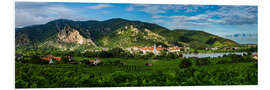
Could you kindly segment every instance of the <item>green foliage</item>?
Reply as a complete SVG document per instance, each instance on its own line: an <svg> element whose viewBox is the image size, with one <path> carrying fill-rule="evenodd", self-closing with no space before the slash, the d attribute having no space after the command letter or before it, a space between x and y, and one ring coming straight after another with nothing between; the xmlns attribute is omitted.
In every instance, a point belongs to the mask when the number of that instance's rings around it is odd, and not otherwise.
<svg viewBox="0 0 270 90"><path fill-rule="evenodd" d="M214 37L209 39L205 42L208 44L214 44L217 40L218 42L218 39Z"/></svg>
<svg viewBox="0 0 270 90"><path fill-rule="evenodd" d="M209 61L209 58L203 58L201 59L197 59L196 61L196 65L200 66L203 65L208 65L212 63Z"/></svg>
<svg viewBox="0 0 270 90"><path fill-rule="evenodd" d="M170 59L174 59L178 58L178 55L175 53L171 53L171 52L167 54L167 58Z"/></svg>
<svg viewBox="0 0 270 90"><path fill-rule="evenodd" d="M112 76L110 77L114 77L111 79L117 83L126 82L131 81L136 79L135 75L133 74L121 71L119 71L112 73Z"/></svg>
<svg viewBox="0 0 270 90"><path fill-rule="evenodd" d="M111 55L113 57L120 57L125 55L125 51L121 48L113 48L113 49L108 51Z"/></svg>
<svg viewBox="0 0 270 90"><path fill-rule="evenodd" d="M212 58L187 58L181 59L177 58L183 54L181 54L161 52L163 55L154 55L152 52L142 56L142 52L130 53L120 48L114 48L117 47L148 46L155 44L167 47L167 43L178 46L190 46L194 52L200 53L205 47L222 46L238 46L236 42L213 35L202 31L184 30L170 30L155 24L148 23L137 21L132 21L121 19L114 19L103 21L78 21L64 20L60 19L41 25L37 25L16 29L16 54L21 54L25 57L20 60L16 60L15 71L15 88L35 88L88 87L99 87L134 86L168 86L191 85L254 85L258 84L258 62L248 55L243 56L235 55L226 55L222 57ZM72 43L54 43L72 47L80 47L75 50L61 51L63 50L49 46L43 43L49 40L55 40L56 35L66 24L78 30L83 37L90 38L100 46L107 46L102 44L108 43L109 51L92 52L90 51L81 52L87 49L96 50L102 50L99 48L95 48L85 45L80 45ZM83 64L77 65L55 63L51 65L47 65L48 61L41 60L41 56L45 56L47 55L62 56L62 61L67 62L68 60L65 56L69 55L74 57L78 61L84 62ZM102 62L94 66L87 60L98 57L102 58ZM239 50L257 52L257 46L247 46L249 45L243 47ZM129 26L131 25L141 32L135 37L131 29L124 29L125 26ZM153 33L158 35L154 37L143 37L149 34L143 30L148 29ZM121 35L118 35L117 31L124 31L124 30L128 31ZM146 65L152 64L152 66L146 66Z"/></svg>
<svg viewBox="0 0 270 90"><path fill-rule="evenodd" d="M245 62L255 62L257 61L250 56L244 56L232 54L228 54L230 55L224 55L222 59L216 60L218 64L232 63Z"/></svg>
<svg viewBox="0 0 270 90"><path fill-rule="evenodd" d="M188 59L184 59L180 62L182 63L178 65L180 66L178 67L183 68L187 68L191 66L192 66L192 61Z"/></svg>
<svg viewBox="0 0 270 90"><path fill-rule="evenodd" d="M221 58L206 58L200 59L188 58L179 61L179 59L173 60L156 60L150 62L154 66L149 67L144 65L149 60L139 59L131 59L127 60L122 58L105 58L101 60L105 62L103 66L91 66L84 64L79 65L63 64L44 65L27 63L22 63L16 62L15 69L15 84L16 88L52 88L59 87L57 88L70 87L99 87L134 86L170 86L211 85L258 85L258 78L257 63L256 61L240 62L230 62L224 64L214 63L230 56L226 56ZM189 67L181 68L178 67L179 64L183 64L184 62L188 62ZM196 60L201 60L199 65L195 66L191 64L197 64ZM205 63L208 59L211 63L206 65ZM247 56L239 57L240 58L245 59ZM126 65L120 65L125 61Z"/></svg>
<svg viewBox="0 0 270 90"><path fill-rule="evenodd" d="M56 20L46 23L47 24L29 26L22 28L17 28L15 35L16 47L27 46L27 47L32 46L39 46L48 48L52 48L46 44L46 41L53 41L55 45L61 45L69 47L78 47L78 50L84 50L88 48L94 48L89 45L78 45L62 43L58 42L57 35L65 26L69 26L79 31L80 34L85 38L92 39L98 46L103 47L107 47L111 48L118 47L146 46L151 46L155 43L159 45L168 46L168 44L179 46L189 46L192 48L200 49L211 46L235 46L239 45L236 42L201 31L189 30L170 30L164 27L154 24L143 22L137 21L133 21L122 19L112 19L104 21L83 21L85 22L60 19ZM139 33L138 32L135 36L134 32L130 28L126 29L124 27L128 26L132 25L135 28L137 28ZM150 35L145 29L151 30L149 32L157 35ZM118 31L126 31L122 34L119 34Z"/></svg>

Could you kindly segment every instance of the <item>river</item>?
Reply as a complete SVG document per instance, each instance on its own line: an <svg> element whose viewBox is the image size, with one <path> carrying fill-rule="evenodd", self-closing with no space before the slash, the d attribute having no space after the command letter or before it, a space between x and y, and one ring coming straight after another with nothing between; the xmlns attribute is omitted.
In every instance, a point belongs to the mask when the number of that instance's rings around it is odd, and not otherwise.
<svg viewBox="0 0 270 90"><path fill-rule="evenodd" d="M241 55L248 54L245 52L229 52L227 53L200 53L194 54L196 53L187 54L183 54L183 57L187 58L192 57L202 58L209 57L220 57L218 56L222 57L224 55L232 54ZM253 52L252 55L258 54L257 53L257 52Z"/></svg>

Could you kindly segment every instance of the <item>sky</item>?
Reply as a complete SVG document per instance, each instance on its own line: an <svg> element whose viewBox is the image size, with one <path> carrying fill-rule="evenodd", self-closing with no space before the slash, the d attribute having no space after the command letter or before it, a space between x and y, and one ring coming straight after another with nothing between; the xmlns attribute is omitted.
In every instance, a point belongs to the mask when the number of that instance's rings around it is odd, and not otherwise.
<svg viewBox="0 0 270 90"><path fill-rule="evenodd" d="M130 20L136 20L158 24L171 30L178 29L199 30L203 31L224 37L238 42L242 44L257 44L258 40L258 15L258 11L257 6L248 6L208 5L193 5L171 4L133 4L99 3L79 3L47 2L16 2L15 7L15 27L19 27L17 28L38 24L44 24L50 21L57 19L68 19L76 21L80 21L95 20L102 21L107 20L113 18L122 18Z"/></svg>

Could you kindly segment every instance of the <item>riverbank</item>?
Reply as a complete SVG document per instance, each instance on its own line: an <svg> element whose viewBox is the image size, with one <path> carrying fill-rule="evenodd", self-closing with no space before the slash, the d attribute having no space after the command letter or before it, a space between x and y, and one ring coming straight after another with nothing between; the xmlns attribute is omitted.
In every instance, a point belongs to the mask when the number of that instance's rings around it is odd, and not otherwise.
<svg viewBox="0 0 270 90"><path fill-rule="evenodd" d="M187 58L194 57L200 58L211 57L221 57L225 55L234 54L244 56L242 55L246 55L249 53L245 52L228 52L224 53L195 53L183 54L183 57ZM254 55L257 55L257 52L253 52L250 54Z"/></svg>

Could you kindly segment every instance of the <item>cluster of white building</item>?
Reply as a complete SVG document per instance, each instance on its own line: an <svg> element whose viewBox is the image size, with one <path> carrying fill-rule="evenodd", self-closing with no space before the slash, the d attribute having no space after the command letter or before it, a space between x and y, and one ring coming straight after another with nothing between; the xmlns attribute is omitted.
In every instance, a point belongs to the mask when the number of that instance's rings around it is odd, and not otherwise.
<svg viewBox="0 0 270 90"><path fill-rule="evenodd" d="M160 51L167 51L167 53L170 52L180 52L182 49L182 51L187 50L190 48L188 47L179 47L177 46L165 48L160 45L158 46L157 47L155 43L154 46L146 47L138 47L136 46L131 48L127 48L127 50L131 52L131 53L140 51L144 53L142 54L150 53L148 52L153 53L156 55L158 55L162 52Z"/></svg>

